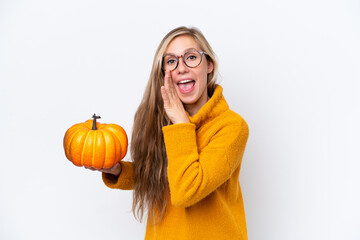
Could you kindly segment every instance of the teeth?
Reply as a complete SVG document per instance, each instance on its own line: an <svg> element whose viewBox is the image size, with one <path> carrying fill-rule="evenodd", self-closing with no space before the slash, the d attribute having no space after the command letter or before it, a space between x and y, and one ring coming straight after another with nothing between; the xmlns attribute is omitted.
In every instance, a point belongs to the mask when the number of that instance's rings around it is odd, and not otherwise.
<svg viewBox="0 0 360 240"><path fill-rule="evenodd" d="M194 80L183 80L178 83L180 84L187 83L192 81Z"/></svg>

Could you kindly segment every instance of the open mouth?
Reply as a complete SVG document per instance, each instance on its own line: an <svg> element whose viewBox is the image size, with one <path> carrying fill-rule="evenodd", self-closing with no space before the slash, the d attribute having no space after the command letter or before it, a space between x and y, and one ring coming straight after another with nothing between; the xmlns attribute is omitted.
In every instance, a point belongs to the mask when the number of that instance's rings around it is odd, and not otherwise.
<svg viewBox="0 0 360 240"><path fill-rule="evenodd" d="M183 80L178 83L177 84L178 87L181 93L187 93L191 92L194 88L195 85L195 81L193 80Z"/></svg>

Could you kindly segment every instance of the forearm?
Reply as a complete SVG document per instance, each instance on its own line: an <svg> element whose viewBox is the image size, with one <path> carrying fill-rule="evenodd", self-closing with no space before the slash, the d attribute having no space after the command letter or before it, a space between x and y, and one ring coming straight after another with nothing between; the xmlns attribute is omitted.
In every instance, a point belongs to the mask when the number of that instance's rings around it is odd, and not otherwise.
<svg viewBox="0 0 360 240"><path fill-rule="evenodd" d="M191 206L207 196L228 180L231 176L235 169L240 166L247 138L247 133L242 126L230 126L219 130L216 135L212 136L210 141L203 149L198 149L197 142L197 138L194 124L179 124L170 126L163 128L165 143L168 159L168 178L171 195L171 200L174 205L186 207Z"/></svg>

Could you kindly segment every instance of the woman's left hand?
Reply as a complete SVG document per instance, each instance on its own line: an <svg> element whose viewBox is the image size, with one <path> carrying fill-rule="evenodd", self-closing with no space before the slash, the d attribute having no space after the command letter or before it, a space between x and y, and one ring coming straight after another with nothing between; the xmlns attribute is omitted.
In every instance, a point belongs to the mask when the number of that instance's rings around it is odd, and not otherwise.
<svg viewBox="0 0 360 240"><path fill-rule="evenodd" d="M190 122L188 117L185 111L183 104L180 99L176 91L175 86L171 78L169 70L165 72L164 82L164 86L161 87L161 93L164 104L164 108L166 113L170 120L173 124L182 123L188 123Z"/></svg>

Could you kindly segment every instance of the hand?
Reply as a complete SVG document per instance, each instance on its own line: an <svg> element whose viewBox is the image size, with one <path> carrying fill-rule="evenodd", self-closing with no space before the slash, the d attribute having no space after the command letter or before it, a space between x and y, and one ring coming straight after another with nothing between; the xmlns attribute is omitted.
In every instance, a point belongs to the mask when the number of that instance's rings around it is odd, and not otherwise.
<svg viewBox="0 0 360 240"><path fill-rule="evenodd" d="M91 167L89 167L83 166L87 169L94 171L98 171L106 173L111 174L117 177L120 175L121 171L121 166L119 162L114 165L114 166L110 168L106 168L98 169Z"/></svg>
<svg viewBox="0 0 360 240"><path fill-rule="evenodd" d="M170 120L173 124L182 123L188 123L190 122L188 117L186 113L182 102L177 94L175 87L176 87L171 78L169 70L165 72L164 82L164 86L161 87L161 93L164 104L164 108L166 113Z"/></svg>

